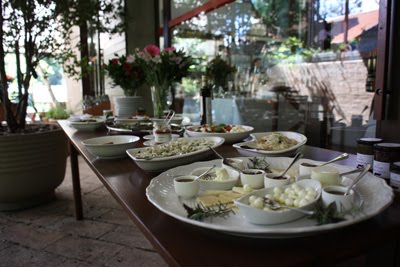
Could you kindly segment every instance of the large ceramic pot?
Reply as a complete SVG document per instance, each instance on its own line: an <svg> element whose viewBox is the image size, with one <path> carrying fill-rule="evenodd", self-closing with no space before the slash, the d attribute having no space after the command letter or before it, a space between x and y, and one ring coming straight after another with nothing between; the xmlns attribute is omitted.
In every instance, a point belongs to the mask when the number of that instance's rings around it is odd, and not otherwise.
<svg viewBox="0 0 400 267"><path fill-rule="evenodd" d="M15 210L32 207L48 201L54 198L55 194L55 188L61 184L65 175L67 154L67 140L61 128L55 130L39 133L33 133L21 135L0 136L0 211Z"/></svg>
<svg viewBox="0 0 400 267"><path fill-rule="evenodd" d="M128 118L136 115L137 108L138 109L142 107L143 107L143 97L141 96L123 96L119 97L115 97L115 107L116 115L121 118Z"/></svg>

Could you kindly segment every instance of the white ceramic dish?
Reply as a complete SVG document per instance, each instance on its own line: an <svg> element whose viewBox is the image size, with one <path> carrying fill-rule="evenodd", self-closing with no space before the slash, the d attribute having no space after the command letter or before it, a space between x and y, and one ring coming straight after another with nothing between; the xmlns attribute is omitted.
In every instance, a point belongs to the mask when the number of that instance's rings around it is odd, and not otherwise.
<svg viewBox="0 0 400 267"><path fill-rule="evenodd" d="M233 143L238 142L248 137L250 134L254 129L252 126L239 125L245 129L245 131L244 132L232 133L227 133L207 132L200 132L190 129L197 129L201 127L202 126L191 126L187 128L185 132L187 136L192 137L204 137L217 136L222 137L225 139L225 143Z"/></svg>
<svg viewBox="0 0 400 267"><path fill-rule="evenodd" d="M369 173L356 185L356 189L362 198L363 202L363 212L353 217L339 223L322 225L316 225L316 222L305 217L299 219L288 223L265 226L251 224L238 214L231 215L227 218L215 218L202 221L197 221L187 218L187 214L180 201L174 191L173 179L173 175L189 173L195 168L209 166L213 164L220 166L222 160L212 160L214 161L199 162L171 169L153 178L150 183L146 191L147 199L161 211L183 222L203 228L235 235L257 238L289 238L312 235L349 226L368 219L378 214L388 207L393 202L393 192L383 179L376 177ZM281 169L288 165L292 159L288 158L268 158L271 166L278 169ZM341 172L352 170L352 167L338 165Z"/></svg>
<svg viewBox="0 0 400 267"><path fill-rule="evenodd" d="M141 169L151 172L155 172L164 170L181 165L191 163L206 157L212 153L208 147L204 147L203 149L188 153L173 156L163 157L154 157L149 159L145 159L137 157L137 153L145 151L148 149L156 148L163 145L157 145L152 147L131 149L126 151L129 155ZM201 140L205 140L209 141L214 144L211 147L216 148L224 143L224 139L220 137L202 137L200 138L179 138L175 140L181 140L191 142ZM172 141L169 144L173 143L174 141Z"/></svg>
<svg viewBox="0 0 400 267"><path fill-rule="evenodd" d="M198 181L199 181L201 190L230 190L238 183L239 177L239 172L236 171L231 168L226 168L226 170L229 176L229 179L221 181L211 180L204 180L200 178ZM197 176L205 172L210 166L206 167L203 167L194 169L190 174L191 175Z"/></svg>
<svg viewBox="0 0 400 267"><path fill-rule="evenodd" d="M119 124L136 124L142 122L150 122L149 118L140 118L134 117L130 118L126 118L118 117L120 118L115 118L115 120L114 121Z"/></svg>
<svg viewBox="0 0 400 267"><path fill-rule="evenodd" d="M271 151L259 149L256 148L256 144L257 140L259 140L264 136L270 132L253 133L249 135L254 139L252 141L237 143L233 145L238 151L238 152L244 156L263 156L276 157L291 156L297 153L303 145L307 142L307 138L302 134L294 132L284 131L279 131L276 133L280 133L289 138L296 140L298 143L294 146L283 150ZM245 148L241 146L247 146Z"/></svg>
<svg viewBox="0 0 400 267"><path fill-rule="evenodd" d="M175 116L171 119L170 123L175 124L181 124L183 120L184 119L182 115L175 114ZM150 118L150 120L154 122L159 121L163 121L166 119L162 118L163 119L155 118Z"/></svg>
<svg viewBox="0 0 400 267"><path fill-rule="evenodd" d="M254 169L245 169L240 175L240 179L241 183L243 186L247 184L248 185L253 189L259 189L264 187L264 178L265 172L264 170Z"/></svg>
<svg viewBox="0 0 400 267"><path fill-rule="evenodd" d="M91 118L88 120L96 120L94 121L69 121L70 126L78 130L79 131L93 131L97 129L103 125L104 124L104 120L99 118Z"/></svg>
<svg viewBox="0 0 400 267"><path fill-rule="evenodd" d="M280 224L295 220L305 216L305 214L295 210L289 209L285 210L271 211L266 211L252 207L248 204L249 202L249 198L251 195L255 195L259 197L263 197L267 194L273 194L273 188L265 188L253 192L234 201L234 202L239 208L239 212L245 219L251 223L261 225L265 225ZM308 210L312 210L317 202L321 194L321 185L318 181L309 179L304 179L295 183L304 189L310 187L316 190L317 194L316 198L313 201L306 205L301 207L301 209ZM281 186L284 189L292 185Z"/></svg>
<svg viewBox="0 0 400 267"><path fill-rule="evenodd" d="M122 135L113 135L111 136L107 136L99 137L83 140L82 143L91 154L100 158L106 159L126 157L126 150L135 147L140 138L136 136Z"/></svg>
<svg viewBox="0 0 400 267"><path fill-rule="evenodd" d="M143 136L143 139L148 140L152 140L154 139L154 135L150 134L151 135L147 135ZM171 136L174 140L174 138L179 138L179 135L177 134L171 134Z"/></svg>

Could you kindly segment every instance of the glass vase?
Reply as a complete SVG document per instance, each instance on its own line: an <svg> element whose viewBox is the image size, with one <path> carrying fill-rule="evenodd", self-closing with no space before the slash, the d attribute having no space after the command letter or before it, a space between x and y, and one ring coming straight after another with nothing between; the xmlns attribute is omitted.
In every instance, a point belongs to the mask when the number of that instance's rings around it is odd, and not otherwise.
<svg viewBox="0 0 400 267"><path fill-rule="evenodd" d="M153 112L154 118L162 118L165 110L168 110L167 98L169 91L169 85L155 85L151 86L151 93L153 105Z"/></svg>

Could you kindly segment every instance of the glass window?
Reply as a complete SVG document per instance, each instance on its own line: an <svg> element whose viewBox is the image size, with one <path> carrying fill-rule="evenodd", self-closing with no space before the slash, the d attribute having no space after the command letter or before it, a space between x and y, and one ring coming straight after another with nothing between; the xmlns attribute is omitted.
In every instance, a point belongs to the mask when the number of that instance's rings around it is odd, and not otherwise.
<svg viewBox="0 0 400 267"><path fill-rule="evenodd" d="M371 0L344 0L340 1L326 0L322 1L296 0L281 1L273 0L248 0L246 1L235 1L213 10L207 10L173 28L172 33L174 46L185 49L196 58L198 64L192 78L183 81L180 93L185 95L184 113L195 123L199 122L199 100L200 78L205 72L207 64L213 59L218 56L236 69L235 73L229 76L224 86L215 87L213 103L213 118L215 123L225 123L251 125L258 132L285 130L304 133L308 138L308 144L321 147L335 148L339 150L354 151L357 138L375 136L375 123L371 118L372 103L374 92L379 1ZM173 18L200 7L207 1L183 1L173 1Z"/></svg>

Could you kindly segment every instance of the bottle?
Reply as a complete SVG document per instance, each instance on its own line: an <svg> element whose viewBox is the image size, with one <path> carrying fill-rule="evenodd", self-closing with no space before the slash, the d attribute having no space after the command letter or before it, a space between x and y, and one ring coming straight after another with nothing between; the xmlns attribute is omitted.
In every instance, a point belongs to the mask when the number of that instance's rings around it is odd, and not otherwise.
<svg viewBox="0 0 400 267"><path fill-rule="evenodd" d="M201 119L200 124L203 125L208 124L206 125L211 125L212 123L212 89L210 85L208 83L206 76L202 76L202 87L200 92L201 98Z"/></svg>
<svg viewBox="0 0 400 267"><path fill-rule="evenodd" d="M374 150L373 148L374 144L381 143L383 139L377 138L361 138L357 140L357 168L362 168L366 166L368 164L373 165L374 155Z"/></svg>
<svg viewBox="0 0 400 267"><path fill-rule="evenodd" d="M390 164L394 162L400 161L400 143L379 143L374 145L374 150L373 173L374 175L384 179L389 183L390 177Z"/></svg>

